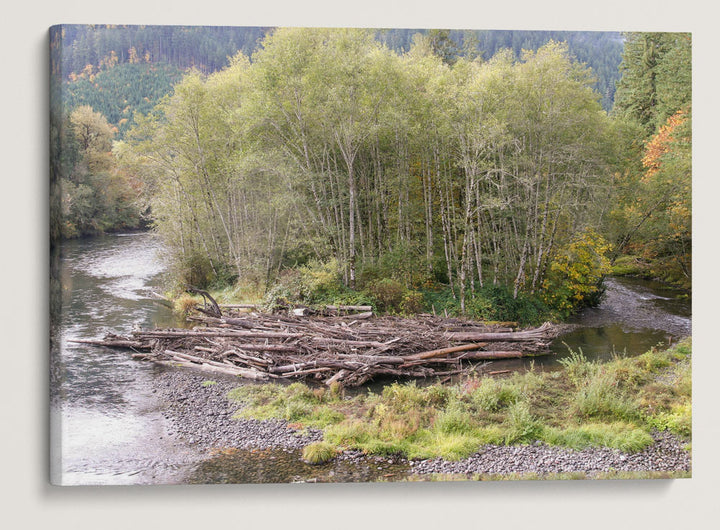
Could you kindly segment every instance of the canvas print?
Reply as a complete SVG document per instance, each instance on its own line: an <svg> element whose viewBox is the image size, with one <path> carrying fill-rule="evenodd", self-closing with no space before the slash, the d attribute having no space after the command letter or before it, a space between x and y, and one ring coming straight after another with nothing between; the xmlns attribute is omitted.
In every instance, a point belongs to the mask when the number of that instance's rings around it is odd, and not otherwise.
<svg viewBox="0 0 720 530"><path fill-rule="evenodd" d="M357 28L61 25L50 28L50 451L50 481L57 485L96 485L686 478L692 473L691 212L691 34L685 33L513 31Z"/></svg>

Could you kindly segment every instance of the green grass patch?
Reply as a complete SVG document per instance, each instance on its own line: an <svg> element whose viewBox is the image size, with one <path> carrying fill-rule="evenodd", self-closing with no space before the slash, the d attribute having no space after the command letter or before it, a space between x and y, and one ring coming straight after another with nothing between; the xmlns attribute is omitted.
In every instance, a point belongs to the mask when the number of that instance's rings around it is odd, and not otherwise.
<svg viewBox="0 0 720 530"><path fill-rule="evenodd" d="M341 421L346 417L342 412L329 405L340 399L335 395L322 389L313 390L301 383L294 383L286 386L276 384L258 385L249 385L236 388L229 392L228 397L233 400L247 405L234 416L240 418L270 419L276 418L281 419L307 427L323 428Z"/></svg>
<svg viewBox="0 0 720 530"><path fill-rule="evenodd" d="M606 363L589 362L580 351L563 360L563 370L550 372L531 371L502 378L473 376L453 386L435 385L421 387L414 382L386 386L381 393L369 392L347 399L340 388L312 388L302 383L249 385L232 390L228 396L246 405L237 417L263 419L278 418L306 426L324 429L324 442L336 450L353 449L380 455L402 454L409 458L441 457L450 460L464 459L488 444L507 445L540 442L570 448L607 447L628 452L640 451L653 443L651 429L668 430L689 440L691 433L691 342L687 340L666 351L652 351L634 358L618 358Z"/></svg>
<svg viewBox="0 0 720 530"><path fill-rule="evenodd" d="M552 428L546 430L543 434L544 441L551 445L556 445L579 450L590 447L607 447L627 452L637 452L647 447L653 443L653 439L647 431L632 424L621 422L609 423L591 423L560 429Z"/></svg>
<svg viewBox="0 0 720 530"><path fill-rule="evenodd" d="M326 442L315 442L310 444L303 449L302 456L302 460L309 464L316 465L325 463L333 459L337 452L336 448L332 445Z"/></svg>

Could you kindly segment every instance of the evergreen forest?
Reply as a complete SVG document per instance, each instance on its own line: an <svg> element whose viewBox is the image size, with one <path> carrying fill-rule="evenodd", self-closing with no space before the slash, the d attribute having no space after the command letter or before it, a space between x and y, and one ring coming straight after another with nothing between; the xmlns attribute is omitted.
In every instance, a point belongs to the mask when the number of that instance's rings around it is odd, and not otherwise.
<svg viewBox="0 0 720 530"><path fill-rule="evenodd" d="M379 311L407 314L437 310L489 320L535 321L564 318L600 298L602 278L609 273L647 276L689 289L691 285L691 36L679 33L483 32L301 28L231 28L64 26L51 29L51 240L150 226L163 238L175 288L227 289L239 298L262 299L267 304L370 303Z"/></svg>

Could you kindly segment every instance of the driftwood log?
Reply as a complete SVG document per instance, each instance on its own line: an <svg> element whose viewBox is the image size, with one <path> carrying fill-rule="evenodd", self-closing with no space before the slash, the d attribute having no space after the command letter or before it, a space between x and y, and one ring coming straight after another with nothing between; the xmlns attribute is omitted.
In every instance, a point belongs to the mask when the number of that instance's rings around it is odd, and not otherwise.
<svg viewBox="0 0 720 530"><path fill-rule="evenodd" d="M502 325L423 315L411 319L388 316L377 318L361 307L332 308L336 316L292 316L276 314L239 313L222 316L193 316L188 319L196 324L192 329L158 329L133 331L130 336L107 335L103 340L75 341L110 347L131 349L136 352L134 358L195 366L256 380L313 378L327 384L340 383L346 386L358 386L378 376L408 377L432 377L460 373L473 367L473 363L546 354L550 353L549 343L556 334L556 328L548 323L536 328L518 330ZM363 311L355 314L342 314L348 311Z"/></svg>

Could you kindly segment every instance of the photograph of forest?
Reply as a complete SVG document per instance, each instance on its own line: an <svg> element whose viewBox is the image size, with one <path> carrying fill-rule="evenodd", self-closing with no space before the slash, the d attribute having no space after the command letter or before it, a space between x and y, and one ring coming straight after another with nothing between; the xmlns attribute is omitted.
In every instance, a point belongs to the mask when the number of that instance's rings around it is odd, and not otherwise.
<svg viewBox="0 0 720 530"><path fill-rule="evenodd" d="M50 28L50 241L52 482L65 485L686 478L692 474L692 36L688 33L259 27L63 25Z"/></svg>

